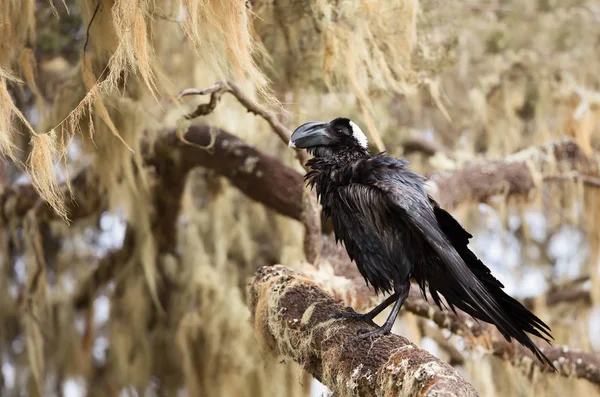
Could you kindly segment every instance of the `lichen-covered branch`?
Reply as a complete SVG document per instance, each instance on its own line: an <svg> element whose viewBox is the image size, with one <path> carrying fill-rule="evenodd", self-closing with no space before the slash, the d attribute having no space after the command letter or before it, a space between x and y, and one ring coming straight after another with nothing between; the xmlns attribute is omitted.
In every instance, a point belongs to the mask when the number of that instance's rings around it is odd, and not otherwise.
<svg viewBox="0 0 600 397"><path fill-rule="evenodd" d="M328 295L313 282L304 276L280 266L259 268L249 286L251 309L257 337L262 348L277 355L289 357L302 365L305 369L331 389L338 396L431 396L444 395L477 396L477 392L452 367L411 343L406 338L396 335L388 335L373 341L357 338L357 330L368 325L356 320L334 320L331 315L342 310L343 306Z"/></svg>
<svg viewBox="0 0 600 397"><path fill-rule="evenodd" d="M536 301L540 299L549 307L555 306L562 303L571 304L579 301L585 305L590 305L592 302L592 297L590 291L582 288L583 287L569 287L567 288L548 291L543 297L528 297L523 299L522 302L528 309L532 309L535 305Z"/></svg>
<svg viewBox="0 0 600 397"><path fill-rule="evenodd" d="M567 377L574 377L587 380L595 385L600 386L600 357L594 354L571 349L567 346L540 346L540 350L550 359L559 371L560 375ZM495 356L511 362L516 367L528 373L533 367L544 372L548 371L539 365L539 361L535 359L530 351L523 346L510 343L498 336L496 336L492 342L492 354Z"/></svg>
<svg viewBox="0 0 600 397"><path fill-rule="evenodd" d="M126 264L132 255L134 248L134 234L131 228L128 227L125 236L122 247L118 249L109 252L101 259L96 267L92 272L81 284L78 288L73 297L73 307L77 310L87 309L93 302L96 297L98 291L117 275L118 271L124 269Z"/></svg>
<svg viewBox="0 0 600 397"><path fill-rule="evenodd" d="M528 349L516 343L509 342L492 326L486 323L477 322L463 312L457 310L457 314L438 308L433 302L427 301L413 288L404 306L405 310L422 317L432 320L441 328L445 328L458 335L478 338L480 344L488 348L490 354L510 362L516 367L528 373L533 367L539 371L553 373L553 371L539 362ZM539 344L540 350L551 360L561 376L582 378L600 386L600 357L593 354L584 352L564 346L552 346L544 344Z"/></svg>
<svg viewBox="0 0 600 397"><path fill-rule="evenodd" d="M191 126L184 135L185 140L195 145L190 145L180 139L174 131L168 133L154 145L153 153L157 153L157 157L151 156L147 161L152 166L162 160L158 157L171 156L176 159L180 174L184 173L193 168L200 166L208 168L227 178L247 196L284 215L300 220L302 215L302 205L303 179L301 174L291 168L286 166L277 158L265 154L246 143L234 135L223 130L202 125L200 126ZM214 133L214 141L210 150L200 149L196 146L207 146L213 138Z"/></svg>
<svg viewBox="0 0 600 397"><path fill-rule="evenodd" d="M175 131L167 131L144 156L148 164L157 164L156 153L176 158L181 156L181 178L190 169L196 166L209 168L226 177L237 187L253 199L282 214L302 221L303 201L303 178L301 174L282 163L279 159L262 153L234 135L223 130L195 124L184 135L185 141L181 140ZM542 173L553 162L552 179L556 179L556 165L563 175L571 175L583 181L595 181L599 174L599 166L596 160L585 156L577 144L573 141L566 139L521 151L505 160L491 161L475 164L462 169L436 172L429 176L429 184L433 193L442 206L450 208L467 201L486 201L497 194L528 196L536 187L535 178L528 163ZM100 194L89 187L95 187L93 175L83 169L72 182L76 198L71 208L71 220L90 213L100 202ZM35 203L39 197L31 185L8 187L0 194L0 198L5 216L12 214L21 215L26 213ZM211 143L213 132L215 141L210 151L197 148Z"/></svg>
<svg viewBox="0 0 600 397"><path fill-rule="evenodd" d="M515 343L510 343L492 326L486 323L475 321L472 317L457 309L457 313L437 307L432 301L424 299L417 286L413 285L408 298L402 308L416 315L433 321L436 325L457 335L466 337L469 342L483 347L492 355L511 362L514 366L528 373L533 368L543 372L553 372L535 359L529 350ZM307 265L302 270L304 274L333 296L360 312L369 310L382 300L366 288L363 280L355 265L351 263L343 248L337 245L329 238L324 241L320 269ZM583 352L563 346L540 345L540 349L551 359L562 376L582 378L600 386L600 358L593 354Z"/></svg>
<svg viewBox="0 0 600 397"><path fill-rule="evenodd" d="M597 158L587 157L578 145L570 139L564 139L537 146L531 147L516 153L502 160L478 162L461 169L435 172L429 176L428 184L431 188L432 193L443 207L452 208L469 201L478 202L485 202L492 197L499 194L503 194L507 196L527 196L538 187L537 179L543 180L547 173L555 180L566 179L574 180L579 179L585 184L593 186L599 186L596 182L600 171Z"/></svg>
<svg viewBox="0 0 600 397"><path fill-rule="evenodd" d="M180 97L192 95L211 95L209 103L199 105L195 111L185 116L188 120L211 113L215 108L222 94L227 93L231 94L249 111L261 117L267 121L273 130L280 138L286 144L291 135L291 131L286 127L277 119L276 115L268 111L248 97L237 85L231 82L219 81L212 86L202 89L184 89L178 96Z"/></svg>
<svg viewBox="0 0 600 397"><path fill-rule="evenodd" d="M68 198L65 204L71 220L74 220L88 216L96 212L99 206L100 199L101 195L97 188L96 176L86 168L75 175L70 182L72 187L73 199ZM38 204L40 197L38 193L32 185L28 184L12 184L14 185L5 186L0 193L0 207L1 213L4 218L24 218L28 211ZM36 212L36 217L52 219L57 217L55 211L48 205L40 205ZM61 187L66 191L66 183Z"/></svg>

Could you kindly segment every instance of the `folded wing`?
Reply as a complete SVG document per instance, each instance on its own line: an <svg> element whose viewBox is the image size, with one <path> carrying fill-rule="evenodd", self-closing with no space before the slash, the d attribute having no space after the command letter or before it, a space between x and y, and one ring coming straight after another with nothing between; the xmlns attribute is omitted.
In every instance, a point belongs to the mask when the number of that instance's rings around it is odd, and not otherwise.
<svg viewBox="0 0 600 397"><path fill-rule="evenodd" d="M376 187L381 191L398 218L402 219L401 224L422 241L418 244L427 246L425 259L415 261L413 276L424 292L426 284L433 299L438 306L442 307L441 293L452 310L456 307L476 318L495 325L508 341L514 338L532 351L534 355L554 368L553 364L539 349L526 332L550 342L551 337L549 327L520 303L503 291L503 286L467 246L471 236L449 213L444 210L421 189L418 181L410 179L410 175L403 175L403 169L394 174L385 173L376 178Z"/></svg>

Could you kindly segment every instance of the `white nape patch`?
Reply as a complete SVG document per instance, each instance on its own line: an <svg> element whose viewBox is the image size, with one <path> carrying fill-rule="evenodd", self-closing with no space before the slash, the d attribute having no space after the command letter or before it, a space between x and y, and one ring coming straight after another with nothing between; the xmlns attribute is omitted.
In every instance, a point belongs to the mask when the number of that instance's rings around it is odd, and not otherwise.
<svg viewBox="0 0 600 397"><path fill-rule="evenodd" d="M363 132L359 126L352 121L350 121L350 125L352 129L352 133L354 137L358 142L360 146L364 148L368 148L368 141L367 137Z"/></svg>

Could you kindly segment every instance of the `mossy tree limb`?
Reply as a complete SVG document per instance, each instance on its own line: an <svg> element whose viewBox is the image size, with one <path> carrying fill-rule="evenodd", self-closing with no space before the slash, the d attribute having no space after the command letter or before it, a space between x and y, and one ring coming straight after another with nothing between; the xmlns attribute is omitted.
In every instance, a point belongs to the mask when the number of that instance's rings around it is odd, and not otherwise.
<svg viewBox="0 0 600 397"><path fill-rule="evenodd" d="M430 298L424 299L417 286L413 285L408 298L403 306L403 310L432 321L440 328L448 330L456 335L462 336L470 345L483 347L488 353L508 362L525 373L542 372L552 372L536 359L529 350L515 342L509 342L492 326L486 323L474 321L472 317L458 309L456 313L438 308ZM323 269L318 269L308 264L301 269L305 277L316 282L331 295L360 312L367 311L381 302L382 298L379 298L366 287L363 279L355 265L351 263L343 247L335 244L331 238L323 238L323 252L320 265ZM568 346L540 344L540 348L553 362L558 369L558 374L564 377L573 377L585 379L595 385L600 385L600 359L597 355L572 348Z"/></svg>
<svg viewBox="0 0 600 397"><path fill-rule="evenodd" d="M162 160L161 155L178 159L176 172L183 179L189 170L197 166L209 168L226 177L239 189L251 198L284 215L299 220L303 217L303 178L301 174L284 164L277 158L263 153L227 131L202 125L193 125L184 135L185 141L180 140L176 131L168 131L144 154L145 164L157 167ZM539 172L547 168L547 158L551 157L560 164L560 172L566 178L558 178L555 170L544 179L581 179L583 183L596 187L599 176L599 165L597 159L586 157L574 141L566 139L528 148L511 156L507 160L486 161L453 170L435 172L429 175L429 183L435 192L445 192L437 198L442 206L451 208L468 201L485 202L497 194L527 197L536 189L536 179L527 163L532 157L543 159L532 164ZM94 190L96 176L84 169L71 181L76 202L67 203L71 219L75 220L92 213L98 208L100 194ZM0 197L5 217L21 216L35 204L40 197L30 184L7 188L0 193ZM210 150L201 149L196 146L206 146L212 142L212 133L216 134L214 143ZM48 217L56 216L48 207Z"/></svg>
<svg viewBox="0 0 600 397"><path fill-rule="evenodd" d="M465 202L485 202L495 196L500 195L529 198L536 189L541 187L541 181L579 180L586 185L596 188L600 186L598 157L592 156L587 156L579 145L571 139L562 139L527 148L513 154L501 160L477 161L460 169L436 171L430 175L428 184L432 187L432 192L442 207L453 208Z"/></svg>
<svg viewBox="0 0 600 397"><path fill-rule="evenodd" d="M259 268L249 286L251 311L257 338L263 349L276 355L283 355L300 363L305 369L331 389L338 396L431 396L438 395L477 396L475 389L460 376L453 367L418 348L404 337L393 334L372 340L357 338L357 330L368 325L358 320L334 320L331 315L345 309L340 302L336 301L305 276L280 266Z"/></svg>

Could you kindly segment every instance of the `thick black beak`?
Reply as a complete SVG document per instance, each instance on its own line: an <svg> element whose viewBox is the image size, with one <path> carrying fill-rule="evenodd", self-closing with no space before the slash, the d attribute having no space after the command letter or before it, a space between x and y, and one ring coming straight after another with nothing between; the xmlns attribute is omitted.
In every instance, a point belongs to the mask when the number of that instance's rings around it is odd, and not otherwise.
<svg viewBox="0 0 600 397"><path fill-rule="evenodd" d="M328 134L327 129L328 123L320 122L309 122L298 127L291 136L289 143L289 147L296 148L312 148L310 147L329 145L332 141L331 136Z"/></svg>

